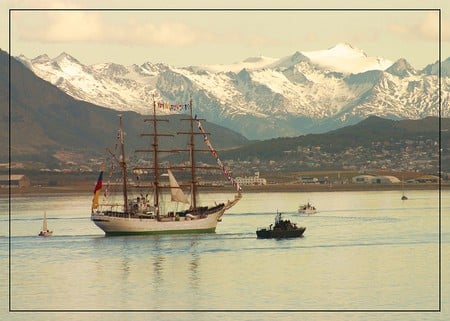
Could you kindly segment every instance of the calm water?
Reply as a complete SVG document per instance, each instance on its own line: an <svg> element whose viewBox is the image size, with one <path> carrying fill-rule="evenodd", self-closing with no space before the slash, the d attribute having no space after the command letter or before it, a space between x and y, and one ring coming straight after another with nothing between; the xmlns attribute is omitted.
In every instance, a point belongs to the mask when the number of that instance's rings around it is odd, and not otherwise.
<svg viewBox="0 0 450 321"><path fill-rule="evenodd" d="M408 201L400 201L401 191L381 192L261 193L245 194L241 202L225 215L215 234L185 235L106 237L89 219L91 195L16 197L11 200L11 306L13 310L29 310L34 312L8 312L8 198L0 199L0 247L2 309L0 319L19 320L266 320L449 320L450 296L448 282L450 243L450 191L442 191L442 313L431 312L439 309L439 200L437 191L408 191ZM272 223L277 209L285 213L285 217L307 228L303 238L284 240L256 240L256 228ZM313 216L295 214L299 204L309 200L321 211ZM50 229L55 230L52 238L37 237L45 209ZM205 199L227 199L229 195L209 194ZM184 312L149 312L149 310L190 310ZM232 310L274 310L278 312L236 311ZM195 312L191 310L222 310L218 312ZM408 312L382 312L386 310L412 310Z"/></svg>

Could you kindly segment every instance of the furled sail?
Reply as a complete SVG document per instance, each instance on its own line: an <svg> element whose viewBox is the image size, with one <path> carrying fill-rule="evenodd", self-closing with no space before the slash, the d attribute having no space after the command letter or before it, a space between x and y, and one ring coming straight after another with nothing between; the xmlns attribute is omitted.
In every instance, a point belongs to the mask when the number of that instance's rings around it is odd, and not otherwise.
<svg viewBox="0 0 450 321"><path fill-rule="evenodd" d="M180 202L188 204L190 203L188 199L181 189L173 174L169 169L168 171L169 181L171 192L171 200L173 201Z"/></svg>

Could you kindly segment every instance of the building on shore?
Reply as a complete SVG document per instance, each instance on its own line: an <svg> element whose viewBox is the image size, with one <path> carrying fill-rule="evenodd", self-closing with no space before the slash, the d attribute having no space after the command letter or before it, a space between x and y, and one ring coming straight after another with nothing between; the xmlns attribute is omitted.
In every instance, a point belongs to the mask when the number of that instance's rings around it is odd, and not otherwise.
<svg viewBox="0 0 450 321"><path fill-rule="evenodd" d="M401 183L401 182L397 177L393 176L376 176L371 179L371 183L374 184L392 184Z"/></svg>
<svg viewBox="0 0 450 321"><path fill-rule="evenodd" d="M19 188L30 187L31 185L30 180L24 175L11 175L9 178L9 175L0 175L0 188L7 188L10 186L13 188Z"/></svg>
<svg viewBox="0 0 450 321"><path fill-rule="evenodd" d="M369 184L392 184L401 183L401 182L397 177L393 176L385 175L381 176L365 175L359 175L352 178L352 183Z"/></svg>
<svg viewBox="0 0 450 321"><path fill-rule="evenodd" d="M319 184L319 179L316 177L301 177L300 180L301 184Z"/></svg>
<svg viewBox="0 0 450 321"><path fill-rule="evenodd" d="M354 183L371 183L374 176L372 175L359 175L354 177L353 176L352 181Z"/></svg>
<svg viewBox="0 0 450 321"><path fill-rule="evenodd" d="M422 175L422 176L414 178L414 179L408 181L408 183L439 183L440 179L438 176L430 175Z"/></svg>
<svg viewBox="0 0 450 321"><path fill-rule="evenodd" d="M249 185L267 185L267 181L265 178L261 178L259 172L255 172L255 174L254 176L236 177L236 181L242 186Z"/></svg>

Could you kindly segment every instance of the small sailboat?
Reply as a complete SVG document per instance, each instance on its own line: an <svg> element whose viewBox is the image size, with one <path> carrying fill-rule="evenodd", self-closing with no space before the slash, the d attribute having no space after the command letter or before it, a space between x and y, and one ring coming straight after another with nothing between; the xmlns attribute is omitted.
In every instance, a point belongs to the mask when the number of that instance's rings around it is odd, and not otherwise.
<svg viewBox="0 0 450 321"><path fill-rule="evenodd" d="M48 236L52 236L53 232L48 229L47 222L46 211L44 211L43 222L42 229L38 235L39 236L47 237Z"/></svg>
<svg viewBox="0 0 450 321"><path fill-rule="evenodd" d="M408 197L405 195L404 190L404 180L402 176L402 195L401 200L408 200Z"/></svg>
<svg viewBox="0 0 450 321"><path fill-rule="evenodd" d="M159 137L172 138L175 134L158 132L158 121L169 121L156 116L156 102L153 101L153 117L143 120L150 123L152 129L151 133L140 134L144 137L151 136L149 144L152 148L136 150L149 156L146 160L148 165L134 167L132 172L137 179L134 185L128 175L124 144L124 135L121 115L119 115L119 125L117 149L118 155L108 149L112 157L110 174L116 165L120 168L121 176L114 185L121 186L121 193L111 193L107 190L111 184L107 182L104 194L104 200L100 201L99 196L103 183L103 167L100 173L94 192L91 215L91 221L108 235L155 234L201 233L213 233L223 214L241 199L241 189L238 183L225 168L211 144L197 116L192 114L192 101L188 104L183 105L189 112L188 116L183 120L188 122L189 131L176 134L188 136L187 149L169 150L163 150L159 148ZM212 185L200 184L197 175L197 169L208 170L221 170L233 184L237 192L233 200L205 205L200 205L198 199L198 187L218 187ZM184 153L190 156L187 162L180 164L163 163L159 157L160 153ZM216 160L217 166L209 166L195 163L194 154L200 151L210 152ZM204 141L208 149L200 150L195 147L194 140L194 135L203 135ZM184 183L178 183L173 172L185 170ZM122 198L116 201L110 201L114 194ZM162 181L162 177L168 177L168 182ZM190 194L185 195L183 188Z"/></svg>

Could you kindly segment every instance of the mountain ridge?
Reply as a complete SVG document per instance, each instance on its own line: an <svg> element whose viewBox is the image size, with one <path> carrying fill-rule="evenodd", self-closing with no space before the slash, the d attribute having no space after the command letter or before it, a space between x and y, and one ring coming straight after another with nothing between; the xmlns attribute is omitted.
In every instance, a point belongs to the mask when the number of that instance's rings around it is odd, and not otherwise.
<svg viewBox="0 0 450 321"><path fill-rule="evenodd" d="M0 162L6 162L10 155L12 162L31 160L35 162L41 161L46 163L57 164L56 153L63 151L69 151L81 155L86 159L104 156L105 148L114 146L118 125L117 110L99 106L75 99L50 83L39 78L23 65L13 58L11 60L11 84L8 79L9 65L9 57L7 53L0 50L0 128L0 140L3 146L8 146L8 140L11 139L11 155L7 148L0 149ZM127 135L127 146L129 152L142 146L141 133L144 129L144 116L132 111L122 111L124 122L124 128ZM203 125L214 134L214 144L217 149L239 146L248 142L245 137L222 126L208 122ZM171 125L164 124L162 129L172 132L181 131L180 119L183 115L167 115L172 121ZM179 139L174 142L179 146L185 142ZM8 86L11 86L11 97L8 96ZM8 102L10 98L11 113L9 113ZM10 125L11 137L7 130Z"/></svg>
<svg viewBox="0 0 450 321"><path fill-rule="evenodd" d="M84 161L103 159L106 147L112 148L116 140L118 118L116 110L98 106L82 101L76 100L53 85L39 78L12 57L11 62L11 114L8 114L8 55L0 50L0 127L5 130L11 123L11 159L12 163L30 162L34 164L43 163L49 168L61 168L62 164L58 155L63 155L70 160L75 156ZM359 123L322 134L310 134L291 137L276 138L260 141L250 141L237 133L209 122L202 122L205 129L213 133L211 141L223 160L246 161L251 162L256 159L268 161L284 161L287 151L295 151L290 158L301 157L303 148L320 148L326 151L341 153L349 148L365 146L371 151L372 143L397 145L404 139L416 140L420 137L436 141L441 133L443 151L448 151L450 139L449 135L450 118L442 118L441 128L438 118L432 117L416 120L398 120L386 119L375 116L371 116ZM123 113L127 147L127 155L131 156L133 151L146 146L139 136L143 131L143 115L130 111ZM177 132L180 120L185 115L176 114L164 116L171 120L170 124L162 123L161 132ZM171 149L185 145L187 140L181 138L172 144L161 144L161 149ZM5 147L8 143L8 132L2 129L0 138ZM1 149L0 154L0 162L8 161L8 149ZM200 134L197 143L202 146L202 138ZM207 153L203 156L210 161L211 156ZM431 150L437 150L437 146L432 145ZM196 161L204 161L200 156Z"/></svg>
<svg viewBox="0 0 450 321"><path fill-rule="evenodd" d="M75 58L71 59L67 53L51 60L42 55L34 59L19 57L22 62L36 74L77 99L120 110L132 110L144 115L153 102L153 96L156 100L177 104L187 102L191 96L198 111L211 121L239 132L250 139L261 139L324 132L356 123L371 115L396 119L416 119L439 115L439 95L436 63L416 71L403 57L393 63L379 57L370 57L362 51L347 44L339 44L331 49L308 53L299 51L279 59L264 57L252 57L242 62L229 65L174 67L165 64L148 62L141 65L124 66L114 63L106 63L88 66L81 63ZM449 117L450 58L442 63L442 101L441 116ZM336 67L325 66L333 61L330 57L333 52L340 54L334 58L336 66L343 52L355 61L355 65L359 68L357 73L346 73ZM366 70L375 64L378 69Z"/></svg>

